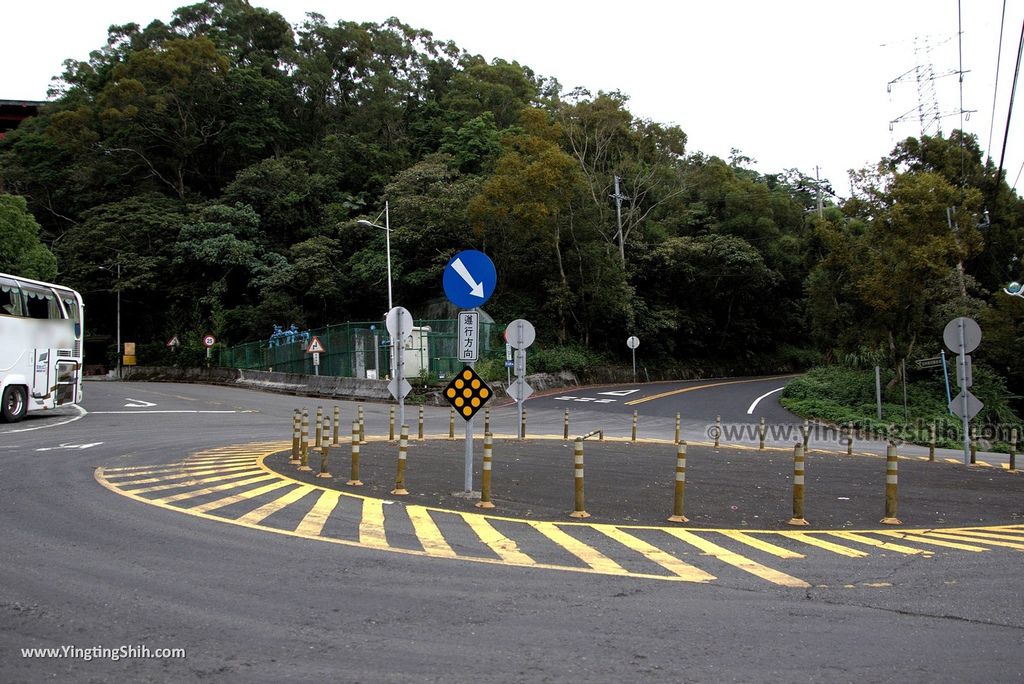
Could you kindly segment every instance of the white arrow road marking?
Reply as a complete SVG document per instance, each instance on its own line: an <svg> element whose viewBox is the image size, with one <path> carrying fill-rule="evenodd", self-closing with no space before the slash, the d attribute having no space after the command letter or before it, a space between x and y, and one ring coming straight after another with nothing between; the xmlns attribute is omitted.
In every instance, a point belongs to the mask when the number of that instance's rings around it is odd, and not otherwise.
<svg viewBox="0 0 1024 684"><path fill-rule="evenodd" d="M616 391L600 392L599 394L603 395L623 397L628 395L639 391L638 389L632 389L628 390L622 390Z"/></svg>
<svg viewBox="0 0 1024 684"><path fill-rule="evenodd" d="M102 442L95 442L97 443L75 444L62 444L56 447L50 447L38 448L34 451L40 452L63 449L85 449L104 444Z"/></svg>
<svg viewBox="0 0 1024 684"><path fill-rule="evenodd" d="M136 403L128 403L124 405L127 408L139 408L155 406L156 403L139 400L130 398L126 398L127 401Z"/></svg>
<svg viewBox="0 0 1024 684"><path fill-rule="evenodd" d="M610 403L614 403L618 400L612 399L598 399L593 402L593 403L604 404Z"/></svg>
<svg viewBox="0 0 1024 684"><path fill-rule="evenodd" d="M577 397L569 396L563 396L559 397L556 397L555 400L569 401L577 399L575 398Z"/></svg>
<svg viewBox="0 0 1024 684"><path fill-rule="evenodd" d="M785 387L779 387L781 388L774 389L762 395L755 399L748 409L746 413L749 415L753 413L759 403L764 399L772 394L782 391Z"/></svg>
<svg viewBox="0 0 1024 684"><path fill-rule="evenodd" d="M471 288L470 295L480 298L484 298L483 283L477 283L459 257L452 263L452 267L456 272Z"/></svg>

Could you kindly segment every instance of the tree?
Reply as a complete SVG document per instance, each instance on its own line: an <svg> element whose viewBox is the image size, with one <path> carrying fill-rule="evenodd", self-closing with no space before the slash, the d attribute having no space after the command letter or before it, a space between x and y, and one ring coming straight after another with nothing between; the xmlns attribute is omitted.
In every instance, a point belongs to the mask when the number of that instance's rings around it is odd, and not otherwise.
<svg viewBox="0 0 1024 684"><path fill-rule="evenodd" d="M600 93L593 99L586 90L577 90L557 110L559 122L563 128L566 148L576 161L586 181L596 227L610 244L617 246L622 266L626 268L626 244L631 234L645 223L657 208L683 191L678 172L687 137L680 128L637 119L625 108L627 98L620 93ZM624 197L620 222L618 206L609 199L615 193L615 177L620 178L619 191Z"/></svg>
<svg viewBox="0 0 1024 684"><path fill-rule="evenodd" d="M856 340L885 350L897 383L902 376L902 363L913 355L923 336L935 336L940 315L936 314L955 295L948 290L948 283L958 283L966 298L967 284L957 272L956 264L980 250L981 238L974 226L981 203L980 192L963 193L935 172L892 173L883 165L875 172L863 172L857 177L856 196L848 202L845 211L854 218L846 229L832 229L824 235L829 251L814 270L809 281L809 305L816 329L838 335L837 323L850 331L839 339L848 347ZM961 199L960 225L971 226L955 233L949 229L947 209ZM849 311L849 319L840 321L829 315L830 308Z"/></svg>
<svg viewBox="0 0 1024 684"><path fill-rule="evenodd" d="M26 201L23 197L5 194L0 194L0 271L36 280L53 281L57 273L57 262L54 255L39 239L40 226L28 210Z"/></svg>

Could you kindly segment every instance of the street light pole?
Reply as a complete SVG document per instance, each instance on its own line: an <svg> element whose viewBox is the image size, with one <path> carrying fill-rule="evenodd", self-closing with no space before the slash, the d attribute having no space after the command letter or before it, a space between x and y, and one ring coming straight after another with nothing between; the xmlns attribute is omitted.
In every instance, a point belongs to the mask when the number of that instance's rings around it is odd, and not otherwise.
<svg viewBox="0 0 1024 684"><path fill-rule="evenodd" d="M386 199L384 211L385 226L363 219L358 220L356 224L373 227L385 230L386 240L387 279L388 295L388 312L394 308L393 303L392 274L390 248L390 232L389 209L389 203ZM395 344L395 340L392 339L390 345L390 370L389 372L392 377L396 374ZM379 220L379 214L377 218Z"/></svg>
<svg viewBox="0 0 1024 684"><path fill-rule="evenodd" d="M389 312L393 308L392 285L392 275L390 249L389 203L386 201L384 210L385 226L363 219L358 220L356 224L377 228L385 231L386 236L387 283L388 287L388 308Z"/></svg>
<svg viewBox="0 0 1024 684"><path fill-rule="evenodd" d="M388 303L389 311L393 308L392 293L392 276L391 267L390 244L389 202L386 199L385 206L385 223L386 245L387 272L388 288Z"/></svg>

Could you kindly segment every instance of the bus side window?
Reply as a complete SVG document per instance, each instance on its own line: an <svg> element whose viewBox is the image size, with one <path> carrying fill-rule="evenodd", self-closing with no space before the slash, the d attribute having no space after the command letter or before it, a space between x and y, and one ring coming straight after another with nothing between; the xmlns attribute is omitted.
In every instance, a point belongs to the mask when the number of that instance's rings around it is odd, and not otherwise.
<svg viewBox="0 0 1024 684"><path fill-rule="evenodd" d="M63 316L53 292L29 285L22 286L25 308L28 316L35 319L62 319Z"/></svg>
<svg viewBox="0 0 1024 684"><path fill-rule="evenodd" d="M0 277L0 315L23 316L22 299L20 289L17 283Z"/></svg>

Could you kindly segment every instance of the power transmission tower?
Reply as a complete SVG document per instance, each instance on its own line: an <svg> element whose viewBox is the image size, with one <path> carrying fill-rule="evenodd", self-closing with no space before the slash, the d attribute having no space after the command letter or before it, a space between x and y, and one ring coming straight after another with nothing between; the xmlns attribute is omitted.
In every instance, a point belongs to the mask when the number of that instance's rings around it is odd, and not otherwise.
<svg viewBox="0 0 1024 684"><path fill-rule="evenodd" d="M890 132L898 124L917 119L921 138L930 134L942 136L941 119L950 116L968 116L976 110L965 110L961 107L954 111L942 112L939 104L936 83L939 79L951 76L959 76L962 82L963 75L970 72L959 69L952 69L936 74L933 61L934 46L927 36L913 38L914 58L918 64L887 83L887 92L892 93L894 85L911 81L915 84L917 99L916 105L904 113L889 122ZM939 42L940 46L949 40Z"/></svg>

